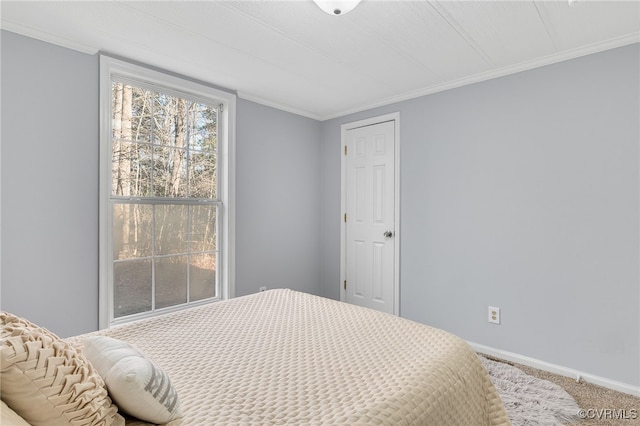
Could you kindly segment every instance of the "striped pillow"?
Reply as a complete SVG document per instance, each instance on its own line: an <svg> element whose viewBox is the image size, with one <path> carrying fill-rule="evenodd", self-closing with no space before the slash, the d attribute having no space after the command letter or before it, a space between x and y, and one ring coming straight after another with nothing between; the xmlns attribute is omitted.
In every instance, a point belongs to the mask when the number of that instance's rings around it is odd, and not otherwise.
<svg viewBox="0 0 640 426"><path fill-rule="evenodd" d="M103 336L92 336L84 339L84 353L105 381L110 396L122 411L141 420L152 423L166 423L181 416L181 412L177 394L167 374L148 358L125 342L114 338Z"/></svg>

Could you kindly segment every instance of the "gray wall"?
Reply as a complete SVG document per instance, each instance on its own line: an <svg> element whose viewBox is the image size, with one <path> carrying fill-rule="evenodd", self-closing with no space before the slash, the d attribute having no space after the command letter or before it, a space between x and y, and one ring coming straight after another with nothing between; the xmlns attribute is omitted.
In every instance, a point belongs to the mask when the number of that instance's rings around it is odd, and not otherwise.
<svg viewBox="0 0 640 426"><path fill-rule="evenodd" d="M98 74L98 57L89 56L3 31L1 42L2 87L1 174L2 212L1 307L62 334L69 335L97 329L98 277Z"/></svg>
<svg viewBox="0 0 640 426"><path fill-rule="evenodd" d="M2 31L2 87L2 144L1 149L2 241L0 308L28 318L63 337L96 330L98 326L98 268L99 58ZM238 100L237 115L236 294L241 295L257 291L259 286L286 287L313 293L319 293L319 199L315 188L319 188L319 122L246 101Z"/></svg>
<svg viewBox="0 0 640 426"><path fill-rule="evenodd" d="M320 149L320 122L240 99L237 106L237 155L238 167L236 195L238 204L236 219L236 296L257 292L260 286L271 288L291 288L315 294L320 293L320 200L317 190L320 186L320 164L318 160Z"/></svg>
<svg viewBox="0 0 640 426"><path fill-rule="evenodd" d="M634 385L640 385L639 186L639 51L637 44L328 121L322 124L322 295L339 299L340 124L399 110L401 149L401 316L456 333L464 339ZM487 324L487 305L502 307L502 326Z"/></svg>

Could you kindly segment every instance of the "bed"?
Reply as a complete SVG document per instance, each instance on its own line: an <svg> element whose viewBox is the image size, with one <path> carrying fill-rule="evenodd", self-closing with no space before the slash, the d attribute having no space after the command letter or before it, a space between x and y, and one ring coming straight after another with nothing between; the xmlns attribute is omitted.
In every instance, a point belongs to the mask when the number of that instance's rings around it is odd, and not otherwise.
<svg viewBox="0 0 640 426"><path fill-rule="evenodd" d="M81 348L88 339L106 336L126 342L151 359L169 376L178 396L182 417L167 423L172 426L244 424L347 425L509 425L508 420L501 401L478 357L466 342L447 332L394 316L297 291L277 289L201 306L64 340L71 345ZM131 426L149 424L130 417L125 420Z"/></svg>

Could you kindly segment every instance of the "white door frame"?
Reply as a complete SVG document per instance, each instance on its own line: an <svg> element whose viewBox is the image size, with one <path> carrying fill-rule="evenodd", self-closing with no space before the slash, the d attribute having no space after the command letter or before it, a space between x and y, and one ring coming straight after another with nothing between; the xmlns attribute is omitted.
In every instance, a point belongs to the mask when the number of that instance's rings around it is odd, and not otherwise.
<svg viewBox="0 0 640 426"><path fill-rule="evenodd" d="M341 151L340 155L341 159L341 196L340 237L340 300L344 302L346 299L346 292L343 284L346 279L346 225L343 218L346 211L346 157L344 154L346 143L346 132L350 130L389 121L394 121L395 125L394 144L395 148L394 157L394 174L395 186L394 190L395 194L394 199L394 237L395 241L394 250L394 300L393 313L399 317L400 313L400 199L400 112L385 114L387 115L378 116L341 125L341 143L340 147Z"/></svg>

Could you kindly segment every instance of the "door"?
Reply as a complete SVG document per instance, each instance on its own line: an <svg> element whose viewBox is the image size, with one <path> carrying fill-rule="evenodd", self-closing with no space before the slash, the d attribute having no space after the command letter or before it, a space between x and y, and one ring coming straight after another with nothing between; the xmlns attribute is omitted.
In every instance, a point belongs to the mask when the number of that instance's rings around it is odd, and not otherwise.
<svg viewBox="0 0 640 426"><path fill-rule="evenodd" d="M343 183L345 214L343 218L344 224L344 297L347 302L382 311L397 314L396 251L396 236L395 151L396 120L392 120L346 130L344 134L345 148L345 161Z"/></svg>

